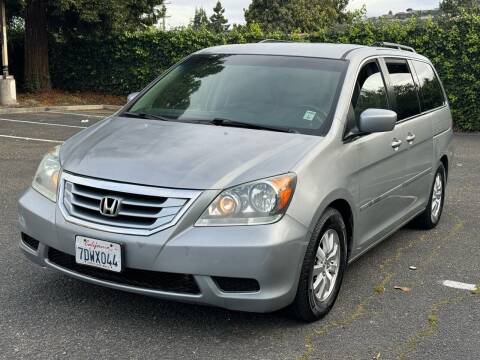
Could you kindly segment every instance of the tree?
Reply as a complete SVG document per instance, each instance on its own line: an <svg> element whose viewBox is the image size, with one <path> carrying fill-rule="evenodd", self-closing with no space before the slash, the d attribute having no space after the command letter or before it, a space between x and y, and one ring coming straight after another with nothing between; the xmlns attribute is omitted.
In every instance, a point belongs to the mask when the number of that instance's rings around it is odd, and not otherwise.
<svg viewBox="0 0 480 360"><path fill-rule="evenodd" d="M264 32L281 31L287 33L298 30L302 32L314 32L329 27L335 23L343 22L347 16L345 12L349 0L253 0L248 9L245 10L245 17L247 24L258 23Z"/></svg>
<svg viewBox="0 0 480 360"><path fill-rule="evenodd" d="M440 4L440 9L445 15L455 16L459 15L462 9L471 9L469 10L475 9L480 10L480 0L443 0Z"/></svg>
<svg viewBox="0 0 480 360"><path fill-rule="evenodd" d="M157 23L164 13L163 0L74 0L26 0L25 13L25 88L33 92L47 90L51 88L48 66L48 36L62 37L66 39L77 36L107 36L115 32L126 31L132 31L144 29Z"/></svg>
<svg viewBox="0 0 480 360"><path fill-rule="evenodd" d="M211 30L217 33L221 33L227 31L229 27L228 22L224 15L225 10L222 5L220 1L217 1L216 5L213 9L213 13L211 17L210 18L210 26Z"/></svg>
<svg viewBox="0 0 480 360"><path fill-rule="evenodd" d="M193 29L198 30L210 26L210 22L205 11L202 7L195 9L195 14L193 19L191 25Z"/></svg>
<svg viewBox="0 0 480 360"><path fill-rule="evenodd" d="M66 35L70 34L74 35L83 34L104 36L117 31L132 31L141 30L156 24L163 16L166 10L162 0L75 0L47 0L49 4L48 9L49 26L52 32Z"/></svg>
<svg viewBox="0 0 480 360"><path fill-rule="evenodd" d="M7 18L7 22L10 26L12 24L11 23L19 18L23 19L25 8L25 0L6 0Z"/></svg>
<svg viewBox="0 0 480 360"><path fill-rule="evenodd" d="M278 30L282 30L286 32L294 27L293 26L287 6L289 2L288 0L254 0L245 11L245 19L248 25L255 23L259 25L264 32L272 32Z"/></svg>
<svg viewBox="0 0 480 360"><path fill-rule="evenodd" d="M46 0L28 0L26 5L25 14L25 72L24 76L25 90L35 92L42 90L49 90L51 86L49 71L48 44L47 16L46 7L47 3Z"/></svg>

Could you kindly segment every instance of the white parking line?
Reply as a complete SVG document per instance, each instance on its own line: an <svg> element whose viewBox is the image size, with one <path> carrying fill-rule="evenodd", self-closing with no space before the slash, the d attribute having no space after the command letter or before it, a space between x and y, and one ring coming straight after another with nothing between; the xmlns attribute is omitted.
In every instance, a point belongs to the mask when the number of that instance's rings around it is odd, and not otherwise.
<svg viewBox="0 0 480 360"><path fill-rule="evenodd" d="M56 111L46 110L47 111L36 113L32 113L37 115L41 115L44 113L50 113L68 115L81 116L101 118L106 118L107 116L94 115L88 114L75 113L65 112Z"/></svg>
<svg viewBox="0 0 480 360"><path fill-rule="evenodd" d="M477 290L477 286L475 284L471 284L454 281L448 280L446 280L441 283L445 286L457 289L472 291L476 291Z"/></svg>
<svg viewBox="0 0 480 360"><path fill-rule="evenodd" d="M23 120L10 119L0 118L0 121L12 122L19 123L23 123L39 125L54 126L64 127L73 128L78 128L83 129L87 127L83 126L79 126L62 124L49 123L43 122L39 122Z"/></svg>
<svg viewBox="0 0 480 360"><path fill-rule="evenodd" d="M54 143L63 143L63 141L51 140L47 139L31 138L27 137L23 137L8 135L4 135L0 134L0 137L5 138L15 139L31 141L47 142Z"/></svg>

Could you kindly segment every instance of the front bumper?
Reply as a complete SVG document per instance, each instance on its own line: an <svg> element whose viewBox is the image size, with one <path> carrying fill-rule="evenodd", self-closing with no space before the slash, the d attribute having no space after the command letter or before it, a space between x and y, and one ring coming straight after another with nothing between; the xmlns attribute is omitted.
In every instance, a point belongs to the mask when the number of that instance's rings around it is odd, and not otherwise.
<svg viewBox="0 0 480 360"><path fill-rule="evenodd" d="M218 227L195 227L178 225L148 236L140 236L117 234L96 230L66 222L57 205L30 188L19 199L19 219L21 232L38 241L38 247L33 248L21 240L20 248L29 259L40 266L55 269L75 278L103 286L166 299L216 306L236 310L258 312L268 312L280 309L290 304L295 297L300 271L308 241L308 230L301 224L287 215L281 221L269 225ZM124 260L126 268L135 270L192 275L200 291L195 294L156 290L140 286L135 286L91 276L60 266L49 259L50 248L71 256L75 254L75 237L79 235L122 244L125 256ZM213 277L252 279L257 281L260 289L256 291L223 291Z"/></svg>

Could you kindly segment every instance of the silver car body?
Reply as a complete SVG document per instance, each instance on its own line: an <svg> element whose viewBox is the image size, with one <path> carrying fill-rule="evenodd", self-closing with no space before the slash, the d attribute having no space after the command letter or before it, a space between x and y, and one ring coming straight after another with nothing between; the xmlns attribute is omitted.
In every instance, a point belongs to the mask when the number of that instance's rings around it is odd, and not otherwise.
<svg viewBox="0 0 480 360"><path fill-rule="evenodd" d="M222 46L206 49L199 53L300 56L341 59L349 64L336 106L331 128L326 137L172 122L125 118L114 115L74 136L62 145L60 155L62 174L57 204L30 188L19 199L19 215L21 232L38 241L38 247L33 248L21 240L20 247L26 256L38 265L54 269L78 279L113 288L168 299L211 305L238 310L261 312L273 311L289 305L295 297L300 270L312 229L325 209L330 206L336 207L343 215L348 225L348 258L350 262L387 237L423 211L427 205L435 171L441 161L447 168L452 159L452 120L448 103L441 107L397 123L393 131L361 136L351 141L344 140L347 117L357 76L363 64L373 58L399 58L432 63L417 53L386 48L366 47L354 45L278 43ZM216 196L224 189L236 185L293 171L297 176L296 190L285 216L274 224L250 226L196 227L195 222ZM93 186L115 192L156 195L168 198L173 202L183 199L182 208L149 228L121 227L98 223L70 214L64 198L72 185L67 183ZM186 274L192 277L198 286L198 292L167 291L79 272L62 266L48 258L50 247L69 256L75 256L75 239L78 235L122 244L126 268L165 273ZM255 279L260 286L254 291L223 291L215 277ZM392 149L392 141L401 139L404 143L397 149ZM404 139L415 133L415 140L409 143Z"/></svg>

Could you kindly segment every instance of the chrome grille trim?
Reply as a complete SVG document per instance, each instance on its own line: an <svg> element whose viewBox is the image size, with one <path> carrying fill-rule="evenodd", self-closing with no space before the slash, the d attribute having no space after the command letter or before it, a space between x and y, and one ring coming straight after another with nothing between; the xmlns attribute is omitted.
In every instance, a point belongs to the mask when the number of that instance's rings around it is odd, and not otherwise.
<svg viewBox="0 0 480 360"><path fill-rule="evenodd" d="M93 229L115 233L147 236L175 225L182 216L201 193L201 191L163 188L108 181L74 175L70 173L62 172L58 200L59 207L66 221ZM100 200L107 195L122 198L122 204L117 217L107 217L100 214Z"/></svg>

